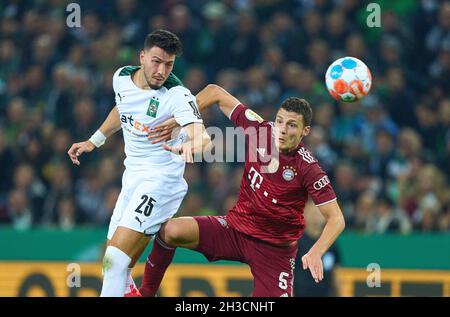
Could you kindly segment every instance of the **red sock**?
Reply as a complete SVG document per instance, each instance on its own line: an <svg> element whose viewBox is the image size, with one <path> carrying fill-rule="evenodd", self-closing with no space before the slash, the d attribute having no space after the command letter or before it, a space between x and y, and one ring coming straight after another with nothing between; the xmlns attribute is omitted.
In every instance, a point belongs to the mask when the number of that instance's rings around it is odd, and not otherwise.
<svg viewBox="0 0 450 317"><path fill-rule="evenodd" d="M175 248L169 246L164 243L157 233L154 240L153 247L151 252L148 257L145 265L145 269L141 288L139 289L143 297L154 297L159 287L166 270L173 258L175 252Z"/></svg>

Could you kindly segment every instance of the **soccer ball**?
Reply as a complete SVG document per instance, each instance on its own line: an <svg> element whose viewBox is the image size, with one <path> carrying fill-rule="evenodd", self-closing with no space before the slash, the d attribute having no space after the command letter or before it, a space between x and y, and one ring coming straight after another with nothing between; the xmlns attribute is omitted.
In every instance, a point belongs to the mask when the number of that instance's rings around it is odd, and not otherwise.
<svg viewBox="0 0 450 317"><path fill-rule="evenodd" d="M360 60L354 57L343 57L332 63L327 69L325 77L326 85L329 92L333 98L339 101L348 102L348 103L358 101L362 99L369 93L372 82L372 77L369 68Z"/></svg>

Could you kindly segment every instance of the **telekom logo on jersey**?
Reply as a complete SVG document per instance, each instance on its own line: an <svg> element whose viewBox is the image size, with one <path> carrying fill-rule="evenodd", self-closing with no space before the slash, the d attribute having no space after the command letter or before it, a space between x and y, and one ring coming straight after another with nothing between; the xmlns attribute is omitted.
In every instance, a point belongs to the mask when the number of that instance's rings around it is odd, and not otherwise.
<svg viewBox="0 0 450 317"><path fill-rule="evenodd" d="M263 181L263 176L260 174L258 172L254 167L251 167L248 174L248 178L250 181L251 185L250 185L253 190L258 189L260 189L261 184Z"/></svg>

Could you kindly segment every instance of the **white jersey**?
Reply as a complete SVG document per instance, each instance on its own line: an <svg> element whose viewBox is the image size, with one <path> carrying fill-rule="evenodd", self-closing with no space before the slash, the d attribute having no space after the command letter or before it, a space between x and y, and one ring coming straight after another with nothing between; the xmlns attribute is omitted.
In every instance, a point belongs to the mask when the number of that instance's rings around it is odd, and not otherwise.
<svg viewBox="0 0 450 317"><path fill-rule="evenodd" d="M113 77L113 88L115 92L115 99L120 118L124 138L126 158L124 164L128 171L146 172L159 174L163 173L168 176L175 177L182 177L184 172L184 162L179 156L164 150L161 143L153 144L146 138L150 129L173 117L181 127L191 123L202 123L195 98L188 89L182 86L181 82L175 75L171 74L162 87L157 90L150 89L146 90L138 88L131 79L131 74L141 67L135 66L125 66L117 70ZM171 143L182 141L186 136L180 133L180 137Z"/></svg>

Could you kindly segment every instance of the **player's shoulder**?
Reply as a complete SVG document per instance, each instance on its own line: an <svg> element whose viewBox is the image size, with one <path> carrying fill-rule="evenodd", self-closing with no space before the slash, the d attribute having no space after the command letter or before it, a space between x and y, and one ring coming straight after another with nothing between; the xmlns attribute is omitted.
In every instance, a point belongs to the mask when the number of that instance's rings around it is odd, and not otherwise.
<svg viewBox="0 0 450 317"><path fill-rule="evenodd" d="M185 88L183 83L175 74L171 73L170 73L163 85L166 89L170 91L174 89L177 90L183 90L183 89L187 90L189 89Z"/></svg>
<svg viewBox="0 0 450 317"><path fill-rule="evenodd" d="M113 78L127 77L131 76L132 73L137 70L140 69L140 66L137 66L127 65L121 67L116 70L113 76Z"/></svg>
<svg viewBox="0 0 450 317"><path fill-rule="evenodd" d="M241 115L245 116L246 119L250 121L254 122L260 126L264 126L271 127L273 126L273 122L268 121L263 118L256 112L243 103L241 103L237 105L236 106L231 114L236 116Z"/></svg>
<svg viewBox="0 0 450 317"><path fill-rule="evenodd" d="M305 147L303 143L301 143L297 150L296 154L298 158L298 163L301 164L308 164L306 165L316 164L318 163L317 159L316 159L310 150Z"/></svg>
<svg viewBox="0 0 450 317"><path fill-rule="evenodd" d="M136 66L126 65L128 66L123 66L117 69L114 73L112 83L113 81L113 88L116 93L117 93L122 90L128 88L130 84L130 77L132 73L140 68L140 66Z"/></svg>

